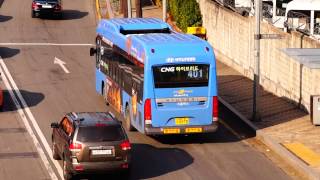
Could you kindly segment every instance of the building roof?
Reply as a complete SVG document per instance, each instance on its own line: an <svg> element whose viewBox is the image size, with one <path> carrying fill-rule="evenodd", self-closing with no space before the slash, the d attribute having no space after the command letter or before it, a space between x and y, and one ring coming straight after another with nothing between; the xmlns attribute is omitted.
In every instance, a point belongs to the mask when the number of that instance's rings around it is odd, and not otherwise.
<svg viewBox="0 0 320 180"><path fill-rule="evenodd" d="M312 48L287 48L282 50L284 51L283 52L294 59L301 64L311 69L320 69L320 49Z"/></svg>

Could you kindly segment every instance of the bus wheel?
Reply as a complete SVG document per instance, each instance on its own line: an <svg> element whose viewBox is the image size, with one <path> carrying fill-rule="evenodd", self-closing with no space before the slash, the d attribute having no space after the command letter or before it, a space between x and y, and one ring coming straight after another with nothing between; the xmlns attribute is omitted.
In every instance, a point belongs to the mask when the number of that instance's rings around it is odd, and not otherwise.
<svg viewBox="0 0 320 180"><path fill-rule="evenodd" d="M127 106L125 112L125 124L124 122L126 130L129 131L133 131L134 129L134 128L131 123L131 119L130 115L129 106Z"/></svg>

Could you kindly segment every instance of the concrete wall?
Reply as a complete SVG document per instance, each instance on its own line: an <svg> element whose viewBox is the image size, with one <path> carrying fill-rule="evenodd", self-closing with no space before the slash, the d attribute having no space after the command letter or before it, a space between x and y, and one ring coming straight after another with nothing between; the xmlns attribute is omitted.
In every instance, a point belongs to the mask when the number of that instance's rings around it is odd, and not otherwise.
<svg viewBox="0 0 320 180"><path fill-rule="evenodd" d="M320 70L313 70L303 66L293 59L289 57L280 50L284 48L320 48L320 43L305 36L297 32L286 33L265 22L261 24L261 34L280 34L284 36L284 39L270 40L261 40L261 83L265 90L273 93L278 96L287 98L293 102L302 105L303 108L309 111L310 101L310 95L315 95L320 94ZM217 4L211 0L198 0L203 18L203 26L207 28L208 40L214 48L218 59L230 66L249 78L253 79L254 55L254 35L255 21L254 17L243 17Z"/></svg>

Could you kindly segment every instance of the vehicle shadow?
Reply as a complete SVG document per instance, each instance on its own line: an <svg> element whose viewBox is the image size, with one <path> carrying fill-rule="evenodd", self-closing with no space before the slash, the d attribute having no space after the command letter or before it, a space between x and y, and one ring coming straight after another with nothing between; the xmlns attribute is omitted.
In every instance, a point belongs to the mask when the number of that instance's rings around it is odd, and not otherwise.
<svg viewBox="0 0 320 180"><path fill-rule="evenodd" d="M239 119L239 117L232 112L226 107L221 103L219 101L219 125L217 131L212 133L193 134L183 135L170 135L152 136L153 139L163 144L168 144L172 145L179 144L195 144L216 143L223 143L236 142L240 141L244 139L248 139L256 136L256 132L249 126L245 123ZM237 134L233 133L236 132Z"/></svg>
<svg viewBox="0 0 320 180"><path fill-rule="evenodd" d="M8 21L12 19L14 17L10 16L0 15L0 23Z"/></svg>
<svg viewBox="0 0 320 180"><path fill-rule="evenodd" d="M5 47L0 47L0 57L4 59L6 58L10 58L18 54L19 52L20 54L20 49L9 48Z"/></svg>
<svg viewBox="0 0 320 180"><path fill-rule="evenodd" d="M177 148L158 148L151 145L145 144L132 144L132 164L129 179L133 180L142 179L154 178L184 168L189 165L193 163L194 160L192 156L185 151L181 149ZM116 173L118 174L100 175L91 176L85 177L91 179L115 179L113 180L125 179L121 173Z"/></svg>
<svg viewBox="0 0 320 180"><path fill-rule="evenodd" d="M88 12L84 12L76 10L64 10L63 9L62 14L61 18L60 16L42 15L38 17L41 19L52 20L71 20L80 19L88 15L89 14Z"/></svg>
<svg viewBox="0 0 320 180"><path fill-rule="evenodd" d="M45 97L44 94L35 92L32 92L24 90L20 90L20 92L24 99L28 107L32 107L37 105L38 104L42 101L43 101L44 97ZM8 90L3 90L3 108L2 112L16 111L17 109L17 108L14 103L12 99L11 98L10 94ZM20 102L19 104L21 105Z"/></svg>

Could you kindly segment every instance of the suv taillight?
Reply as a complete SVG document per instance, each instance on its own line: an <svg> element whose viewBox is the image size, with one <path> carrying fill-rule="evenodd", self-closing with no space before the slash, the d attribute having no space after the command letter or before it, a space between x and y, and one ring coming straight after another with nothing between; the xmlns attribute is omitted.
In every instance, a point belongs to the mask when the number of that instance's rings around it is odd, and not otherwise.
<svg viewBox="0 0 320 180"><path fill-rule="evenodd" d="M58 3L55 7L56 10L61 10L62 9L60 5Z"/></svg>
<svg viewBox="0 0 320 180"><path fill-rule="evenodd" d="M151 105L151 99L146 99L144 105L144 116L145 124L151 124L152 116L151 110L152 112Z"/></svg>
<svg viewBox="0 0 320 180"><path fill-rule="evenodd" d="M80 151L82 148L82 144L78 143L71 143L69 146L69 150L72 151Z"/></svg>
<svg viewBox="0 0 320 180"><path fill-rule="evenodd" d="M37 2L32 2L32 9L37 9L38 7L39 6L35 3Z"/></svg>
<svg viewBox="0 0 320 180"><path fill-rule="evenodd" d="M129 141L130 140L127 140L123 141L120 145L121 149L124 150L130 150L131 149L131 145Z"/></svg>
<svg viewBox="0 0 320 180"><path fill-rule="evenodd" d="M213 102L212 107L213 105L212 110L212 117L213 119L211 120L216 121L218 121L218 97L217 96L213 96Z"/></svg>

